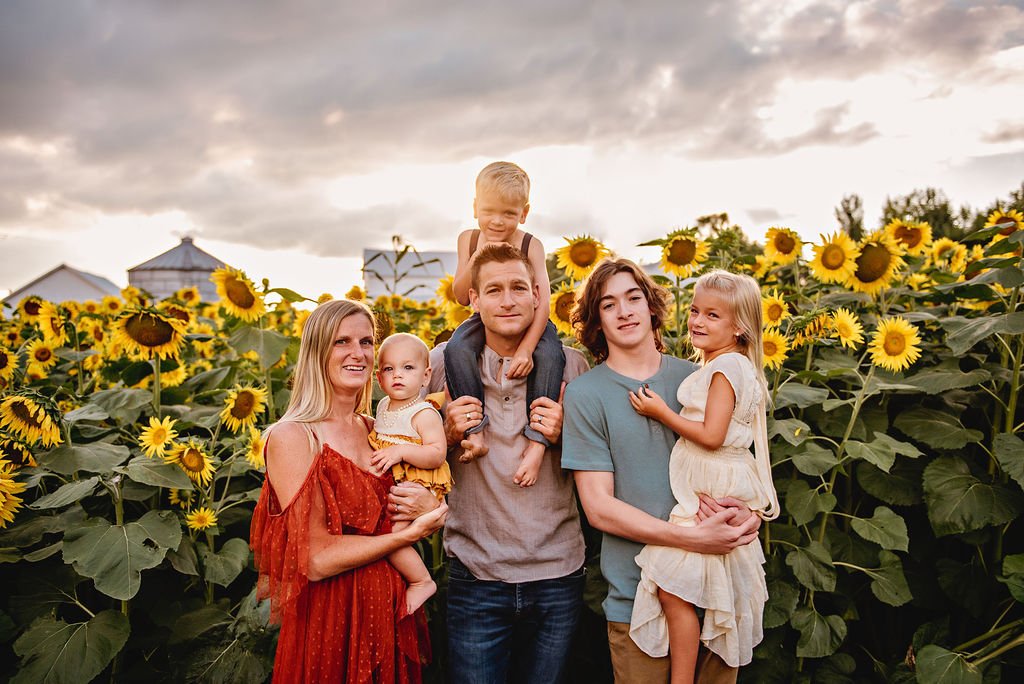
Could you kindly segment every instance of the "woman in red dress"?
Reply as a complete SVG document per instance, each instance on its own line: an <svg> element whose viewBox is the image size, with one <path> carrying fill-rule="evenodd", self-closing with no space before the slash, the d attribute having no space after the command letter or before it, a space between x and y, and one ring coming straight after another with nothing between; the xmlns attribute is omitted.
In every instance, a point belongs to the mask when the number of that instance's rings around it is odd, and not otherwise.
<svg viewBox="0 0 1024 684"><path fill-rule="evenodd" d="M420 682L422 665L430 655L422 609L411 615L405 614L404 582L385 556L438 530L448 509L444 504L423 514L400 532L392 532L388 514L388 493L394 482L389 472L379 477L370 472L371 448L367 440L373 422L367 417L374 357L374 322L368 307L346 300L333 300L318 307L305 322L288 410L268 431L266 451L267 476L251 524L251 543L258 569L258 596L271 599L271 619L281 624L273 682Z"/></svg>

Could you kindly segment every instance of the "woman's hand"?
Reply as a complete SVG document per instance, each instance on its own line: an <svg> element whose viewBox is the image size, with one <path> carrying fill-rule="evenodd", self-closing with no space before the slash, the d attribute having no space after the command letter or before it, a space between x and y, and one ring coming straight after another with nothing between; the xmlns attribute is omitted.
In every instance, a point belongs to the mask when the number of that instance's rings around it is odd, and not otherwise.
<svg viewBox="0 0 1024 684"><path fill-rule="evenodd" d="M671 411L670 410L664 400L657 394L644 385L639 388L636 392L629 392L629 399L632 406L640 415L658 420Z"/></svg>
<svg viewBox="0 0 1024 684"><path fill-rule="evenodd" d="M433 493L418 483L408 482L401 482L392 487L388 496L390 517L392 522L408 522L416 519L425 513L432 511L439 507L440 503Z"/></svg>
<svg viewBox="0 0 1024 684"><path fill-rule="evenodd" d="M436 509L423 514L415 519L403 532L408 533L411 538L410 543L414 543L419 540L429 536L438 530L443 526L447 516L448 508L446 503L440 502Z"/></svg>

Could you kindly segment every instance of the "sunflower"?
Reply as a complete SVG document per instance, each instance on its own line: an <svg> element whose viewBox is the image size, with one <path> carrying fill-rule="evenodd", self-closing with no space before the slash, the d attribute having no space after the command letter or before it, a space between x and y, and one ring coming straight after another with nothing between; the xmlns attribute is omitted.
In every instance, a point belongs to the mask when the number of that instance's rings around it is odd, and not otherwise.
<svg viewBox="0 0 1024 684"><path fill-rule="evenodd" d="M138 440L140 446L146 455L151 458L155 456L164 457L168 446L170 446L178 432L174 429L176 421L168 416L161 421L154 417L149 417L149 426L143 429Z"/></svg>
<svg viewBox="0 0 1024 684"><path fill-rule="evenodd" d="M0 459L0 529L5 528L7 524L13 522L15 513L22 504L22 499L16 495L23 492L28 486L24 483L16 482L14 478L14 470L10 463Z"/></svg>
<svg viewBox="0 0 1024 684"><path fill-rule="evenodd" d="M983 228L990 228L999 225L1003 226L994 237L993 241L1004 239L1024 226L1024 214L1016 210L996 210L989 215Z"/></svg>
<svg viewBox="0 0 1024 684"><path fill-rule="evenodd" d="M834 321L832 316L828 311L824 311L813 316L794 336L790 349L795 350L800 348L807 344L811 344L819 339L831 336L834 328Z"/></svg>
<svg viewBox="0 0 1024 684"><path fill-rule="evenodd" d="M217 292L220 298L220 305L231 315L248 322L256 322L265 312L265 308L263 298L255 289L252 283L243 272L229 267L224 267L214 271L210 279L216 286Z"/></svg>
<svg viewBox="0 0 1024 684"><path fill-rule="evenodd" d="M766 236L765 255L775 263L783 265L793 262L800 254L802 247L802 241L797 233L789 228L777 227L772 227L767 232Z"/></svg>
<svg viewBox="0 0 1024 684"><path fill-rule="evenodd" d="M697 237L696 229L683 229L674 231L666 237L663 245L660 266L666 274L682 278L688 277L698 269L700 264L708 258L709 248L707 243Z"/></svg>
<svg viewBox="0 0 1024 684"><path fill-rule="evenodd" d="M193 530L200 531L205 530L217 524L217 515L213 510L207 507L203 507L193 511L186 516L186 521L189 528Z"/></svg>
<svg viewBox="0 0 1024 684"><path fill-rule="evenodd" d="M588 235L583 235L570 238L564 238L568 244L555 251L557 259L557 267L565 271L569 278L575 280L583 280L602 258L610 254L609 250L598 240Z"/></svg>
<svg viewBox="0 0 1024 684"><path fill-rule="evenodd" d="M907 368L920 357L920 346L921 340L915 327L900 316L880 320L869 347L873 364L897 373Z"/></svg>
<svg viewBox="0 0 1024 684"><path fill-rule="evenodd" d="M359 285L353 285L345 294L345 298L354 301L362 301L366 299L366 292Z"/></svg>
<svg viewBox="0 0 1024 684"><path fill-rule="evenodd" d="M165 462L178 465L192 481L205 486L211 482L214 471L209 457L203 450L201 444L191 437L186 443L176 443L164 457Z"/></svg>
<svg viewBox="0 0 1024 684"><path fill-rule="evenodd" d="M221 422L235 433L243 427L250 427L254 425L258 417L265 409L267 398L267 391L261 388L246 386L236 386L230 390L223 409L220 414Z"/></svg>
<svg viewBox="0 0 1024 684"><path fill-rule="evenodd" d="M79 326L79 331L85 333L85 338L82 343L84 347L88 348L93 347L101 347L106 340L106 326L98 319L90 318L82 321Z"/></svg>
<svg viewBox="0 0 1024 684"><path fill-rule="evenodd" d="M201 300L201 294L196 286L188 286L175 291L174 298L188 306L195 306L199 304Z"/></svg>
<svg viewBox="0 0 1024 684"><path fill-rule="evenodd" d="M921 273L912 273L907 276L906 281L907 285L914 291L922 291L928 289L934 285L931 279L927 274Z"/></svg>
<svg viewBox="0 0 1024 684"><path fill-rule="evenodd" d="M145 307L148 303L148 298L144 292L135 286L129 285L121 290L121 295L123 300L130 305L141 307Z"/></svg>
<svg viewBox="0 0 1024 684"><path fill-rule="evenodd" d="M103 297L101 304L102 310L109 315L115 315L120 313L124 307L122 301L117 297L108 295L108 296Z"/></svg>
<svg viewBox="0 0 1024 684"><path fill-rule="evenodd" d="M926 254L932 240L932 227L926 222L917 222L894 219L887 224L883 229L890 238L899 245L908 255L922 255Z"/></svg>
<svg viewBox="0 0 1024 684"><path fill-rule="evenodd" d="M179 387L189 377L185 363L179 363L177 367L171 370L161 372L161 388Z"/></svg>
<svg viewBox="0 0 1024 684"><path fill-rule="evenodd" d="M44 447L56 446L62 442L59 414L51 404L33 393L9 394L0 403L0 427L5 427L26 443L33 444L40 441Z"/></svg>
<svg viewBox="0 0 1024 684"><path fill-rule="evenodd" d="M177 506L182 509L186 510L191 507L195 494L194 490L191 490L183 492L180 490L174 488L170 488L168 493L169 503L173 506Z"/></svg>
<svg viewBox="0 0 1024 684"><path fill-rule="evenodd" d="M457 300L453 288L454 276L450 274L446 274L439 282L436 292L441 301L441 306L446 309L452 307L461 306Z"/></svg>
<svg viewBox="0 0 1024 684"><path fill-rule="evenodd" d="M0 460L4 460L11 464L12 468L27 467L36 467L37 463L29 447L13 437L0 433Z"/></svg>
<svg viewBox="0 0 1024 684"><path fill-rule="evenodd" d="M330 293L324 292L317 298L316 303L319 305L333 300L334 296Z"/></svg>
<svg viewBox="0 0 1024 684"><path fill-rule="evenodd" d="M861 240L859 247L860 253L856 258L856 269L846 280L845 285L855 291L873 295L890 286L898 270L903 267L904 262L900 255L900 249L896 242L883 231L875 231Z"/></svg>
<svg viewBox="0 0 1024 684"><path fill-rule="evenodd" d="M87 356L83 360L83 368L90 372L95 372L105 365L102 353L96 352L98 353L93 353Z"/></svg>
<svg viewBox="0 0 1024 684"><path fill-rule="evenodd" d="M37 323L43 335L44 339L52 343L55 348L64 345L68 339L67 333L65 329L65 325L67 321L67 316L63 314L58 306L48 301L43 301L39 307L39 312L37 316Z"/></svg>
<svg viewBox="0 0 1024 684"><path fill-rule="evenodd" d="M777 369L782 365L785 360L788 349L788 343L786 337L775 328L769 328L763 332L762 337L763 353L764 357L763 360L764 366L771 369Z"/></svg>
<svg viewBox="0 0 1024 684"><path fill-rule="evenodd" d="M854 241L845 233L837 231L828 236L821 234L822 245L813 245L814 259L809 263L813 276L823 283L843 283L854 273L857 267L856 260L860 253Z"/></svg>
<svg viewBox="0 0 1024 684"><path fill-rule="evenodd" d="M8 382L12 380L14 373L18 366L18 356L5 347L0 346L0 380Z"/></svg>
<svg viewBox="0 0 1024 684"><path fill-rule="evenodd" d="M115 324L114 340L122 345L126 353L145 359L157 357L164 359L178 356L187 326L185 322L151 309L146 310L129 310L121 314Z"/></svg>
<svg viewBox="0 0 1024 684"><path fill-rule="evenodd" d="M790 316L790 313L786 304L775 288L765 296L762 296L762 301L763 325L766 327L778 327L781 321Z"/></svg>
<svg viewBox="0 0 1024 684"><path fill-rule="evenodd" d="M965 269L968 252L965 246L949 238L944 237L934 242L928 261L929 265L952 273L961 273Z"/></svg>
<svg viewBox="0 0 1024 684"><path fill-rule="evenodd" d="M301 338L305 322L311 313L312 312L308 310L301 309L296 311L292 327L292 335L297 338Z"/></svg>
<svg viewBox="0 0 1024 684"><path fill-rule="evenodd" d="M17 308L19 313L23 319L34 322L39 313L40 308L44 301L43 299L35 295L29 295L19 301Z"/></svg>
<svg viewBox="0 0 1024 684"><path fill-rule="evenodd" d="M471 307L458 305L460 306L449 307L445 313L445 321L448 326L453 329L457 327L474 313Z"/></svg>
<svg viewBox="0 0 1024 684"><path fill-rule="evenodd" d="M81 310L83 313L94 314L98 314L102 313L102 308L100 303L95 300L87 300L81 304Z"/></svg>
<svg viewBox="0 0 1024 684"><path fill-rule="evenodd" d="M40 338L36 338L27 344L25 348L28 363L43 369L48 369L54 366L58 360L55 350L57 345Z"/></svg>
<svg viewBox="0 0 1024 684"><path fill-rule="evenodd" d="M863 327L854 313L847 309L841 307L832 313L833 329L833 337L838 338L842 346L853 349L864 340L863 335Z"/></svg>
<svg viewBox="0 0 1024 684"><path fill-rule="evenodd" d="M555 325L559 333L568 336L574 335L570 316L575 305L576 291L568 282L563 282L559 288L552 295L550 301L550 319Z"/></svg>
<svg viewBox="0 0 1024 684"><path fill-rule="evenodd" d="M183 306L166 300L158 304L156 308L164 314L184 322L188 325L192 323L193 319L193 312Z"/></svg>
<svg viewBox="0 0 1024 684"><path fill-rule="evenodd" d="M255 469L261 469L265 467L264 452L263 454L265 441L260 431L253 427L249 427L249 438L246 445L245 457L248 463Z"/></svg>
<svg viewBox="0 0 1024 684"><path fill-rule="evenodd" d="M773 263L771 259L762 254L754 255L754 263L750 267L750 272L753 277L758 280L765 280L769 273L773 265Z"/></svg>
<svg viewBox="0 0 1024 684"><path fill-rule="evenodd" d="M11 349L16 349L22 344L23 340L20 328L15 325L8 325L3 330L2 337L0 337L0 345L6 344Z"/></svg>

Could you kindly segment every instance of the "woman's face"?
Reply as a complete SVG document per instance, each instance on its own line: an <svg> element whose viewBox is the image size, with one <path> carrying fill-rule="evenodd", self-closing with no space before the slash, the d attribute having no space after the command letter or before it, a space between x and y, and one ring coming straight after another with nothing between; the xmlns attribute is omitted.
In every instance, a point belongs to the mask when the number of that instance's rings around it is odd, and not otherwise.
<svg viewBox="0 0 1024 684"><path fill-rule="evenodd" d="M336 392L354 393L364 388L373 371L374 361L374 329L366 316L359 314L352 314L341 320L335 332L327 362L327 373L330 384Z"/></svg>

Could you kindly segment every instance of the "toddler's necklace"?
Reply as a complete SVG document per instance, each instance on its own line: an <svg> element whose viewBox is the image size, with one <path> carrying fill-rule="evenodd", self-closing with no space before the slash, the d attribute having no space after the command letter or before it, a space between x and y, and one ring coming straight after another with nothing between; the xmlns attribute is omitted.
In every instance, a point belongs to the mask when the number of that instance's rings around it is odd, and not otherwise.
<svg viewBox="0 0 1024 684"><path fill-rule="evenodd" d="M409 400L403 405L399 406L395 406L393 403L389 403L388 411L401 411L411 406L416 403L419 399L418 395Z"/></svg>

